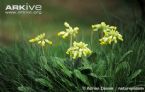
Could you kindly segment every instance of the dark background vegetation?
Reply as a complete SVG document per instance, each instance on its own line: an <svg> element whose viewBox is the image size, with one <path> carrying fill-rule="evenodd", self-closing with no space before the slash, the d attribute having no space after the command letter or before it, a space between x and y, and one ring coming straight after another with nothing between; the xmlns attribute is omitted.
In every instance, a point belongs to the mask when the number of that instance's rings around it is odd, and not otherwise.
<svg viewBox="0 0 145 92"><path fill-rule="evenodd" d="M143 30L142 27L144 23L145 9L145 4L144 0L83 0L85 1L79 0L41 0L1 0L0 3L1 10L0 11L0 34L1 42L7 43L11 43L15 37L16 40L20 39L19 33L32 34L36 32L52 32L51 35L57 31L62 30L62 28L61 27L64 21L67 21L75 25L79 25L85 28L89 28L91 24L98 23L102 21L113 24L117 26L121 26L125 25L126 26L130 25L139 24L140 30L135 34L141 35ZM39 15L34 15L22 14L20 15L4 14L6 5L11 4L27 4L25 3L34 4L42 4L43 6L43 14Z"/></svg>

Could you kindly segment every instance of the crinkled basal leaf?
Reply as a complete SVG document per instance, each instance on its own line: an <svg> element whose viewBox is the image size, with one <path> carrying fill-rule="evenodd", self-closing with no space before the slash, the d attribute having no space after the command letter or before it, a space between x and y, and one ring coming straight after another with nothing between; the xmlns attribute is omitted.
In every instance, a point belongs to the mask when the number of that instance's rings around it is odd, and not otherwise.
<svg viewBox="0 0 145 92"><path fill-rule="evenodd" d="M92 71L92 67L80 67L79 70L80 70L82 74L90 74Z"/></svg>
<svg viewBox="0 0 145 92"><path fill-rule="evenodd" d="M85 58L82 58L83 62L81 62L84 67L91 67L91 63Z"/></svg>
<svg viewBox="0 0 145 92"><path fill-rule="evenodd" d="M129 73L130 71L130 67L129 63L125 61L126 62L121 62L117 67L115 71L115 73L121 72L125 72Z"/></svg>
<svg viewBox="0 0 145 92"><path fill-rule="evenodd" d="M76 86L71 82L73 81L70 81L65 78L61 78L62 81L67 85L72 86L70 87Z"/></svg>
<svg viewBox="0 0 145 92"><path fill-rule="evenodd" d="M64 68L61 69L62 72L68 76L71 77L72 73L70 70L64 67Z"/></svg>
<svg viewBox="0 0 145 92"><path fill-rule="evenodd" d="M19 87L18 86L18 90L21 92L35 92L31 87L27 87L22 85Z"/></svg>
<svg viewBox="0 0 145 92"><path fill-rule="evenodd" d="M107 80L105 78L109 77L107 76L105 76L101 77L103 76L98 76L94 73L90 73L89 75L94 78L101 81L102 82L107 84Z"/></svg>
<svg viewBox="0 0 145 92"><path fill-rule="evenodd" d="M53 57L52 60L52 64L54 67L59 69L60 70L66 75L70 77L71 77L72 73L72 71L70 71L68 67L66 67L64 63L64 59L59 58L57 57Z"/></svg>
<svg viewBox="0 0 145 92"><path fill-rule="evenodd" d="M36 77L33 76L35 76L35 72L30 70L27 70L27 72L28 76L32 78L32 79Z"/></svg>
<svg viewBox="0 0 145 92"><path fill-rule="evenodd" d="M74 72L75 77L76 77L84 83L89 86L90 85L88 77L81 73L79 70L75 69Z"/></svg>
<svg viewBox="0 0 145 92"><path fill-rule="evenodd" d="M132 74L131 75L129 78L129 80L131 80L137 77L142 71L140 68L139 70L137 70Z"/></svg>
<svg viewBox="0 0 145 92"><path fill-rule="evenodd" d="M93 70L96 74L97 73L98 76L102 76L105 75L106 71L106 61L100 59L100 60L97 61L97 64L94 64L93 66Z"/></svg>
<svg viewBox="0 0 145 92"><path fill-rule="evenodd" d="M45 56L40 56L40 64L41 68L47 70L49 72L51 72L49 73L53 75L53 77L55 77L55 73L53 72L52 67L49 66L51 65L49 65L47 60Z"/></svg>
<svg viewBox="0 0 145 92"><path fill-rule="evenodd" d="M126 58L134 51L130 50L128 51L123 55L119 61L119 62L123 62L121 61L125 60L125 58Z"/></svg>
<svg viewBox="0 0 145 92"><path fill-rule="evenodd" d="M51 85L51 81L47 79L40 78L36 78L35 81L38 82L44 86L49 87L51 89L54 87Z"/></svg>
<svg viewBox="0 0 145 92"><path fill-rule="evenodd" d="M57 57L51 57L51 65L56 68L63 67L64 65L64 59Z"/></svg>

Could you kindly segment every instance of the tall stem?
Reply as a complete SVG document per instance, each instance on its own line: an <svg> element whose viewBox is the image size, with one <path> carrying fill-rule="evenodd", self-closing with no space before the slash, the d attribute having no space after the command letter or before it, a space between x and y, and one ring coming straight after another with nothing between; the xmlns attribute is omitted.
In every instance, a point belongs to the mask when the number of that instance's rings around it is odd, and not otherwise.
<svg viewBox="0 0 145 92"><path fill-rule="evenodd" d="M100 32L100 36L102 39L103 35L103 31Z"/></svg>
<svg viewBox="0 0 145 92"><path fill-rule="evenodd" d="M44 48L42 46L41 50L42 48L42 55L45 56Z"/></svg>
<svg viewBox="0 0 145 92"><path fill-rule="evenodd" d="M93 45L93 31L91 31L91 50L93 47L92 48Z"/></svg>
<svg viewBox="0 0 145 92"><path fill-rule="evenodd" d="M73 39L72 35L70 35L70 47L72 47L72 43ZM72 57L70 55L70 60L72 60Z"/></svg>
<svg viewBox="0 0 145 92"><path fill-rule="evenodd" d="M73 39L72 35L70 35L70 47L72 47L72 43Z"/></svg>

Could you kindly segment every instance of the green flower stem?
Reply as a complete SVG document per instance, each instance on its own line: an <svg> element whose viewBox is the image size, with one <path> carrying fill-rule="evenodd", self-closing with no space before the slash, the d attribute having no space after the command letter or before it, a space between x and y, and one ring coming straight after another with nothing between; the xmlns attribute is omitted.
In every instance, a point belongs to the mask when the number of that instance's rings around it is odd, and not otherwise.
<svg viewBox="0 0 145 92"><path fill-rule="evenodd" d="M70 37L70 47L72 47L73 38L71 34Z"/></svg>
<svg viewBox="0 0 145 92"><path fill-rule="evenodd" d="M44 47L41 47L42 51L42 55L45 56Z"/></svg>
<svg viewBox="0 0 145 92"><path fill-rule="evenodd" d="M93 47L93 33L95 32L91 31L91 50Z"/></svg>
<svg viewBox="0 0 145 92"><path fill-rule="evenodd" d="M70 37L70 47L72 47L73 38L71 34ZM72 57L70 55L70 60L72 60Z"/></svg>
<svg viewBox="0 0 145 92"><path fill-rule="evenodd" d="M45 53L44 52L44 48L42 46L42 52L43 56Z"/></svg>
<svg viewBox="0 0 145 92"><path fill-rule="evenodd" d="M102 39L103 35L103 31L100 32L100 36Z"/></svg>

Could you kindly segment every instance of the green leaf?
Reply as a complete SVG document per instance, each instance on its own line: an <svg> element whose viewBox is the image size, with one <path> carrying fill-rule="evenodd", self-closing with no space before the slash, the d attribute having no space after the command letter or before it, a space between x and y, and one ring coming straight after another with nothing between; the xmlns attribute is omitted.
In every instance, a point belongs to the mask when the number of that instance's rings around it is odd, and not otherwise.
<svg viewBox="0 0 145 92"><path fill-rule="evenodd" d="M82 74L90 74L92 71L92 67L80 67L79 70L80 70Z"/></svg>
<svg viewBox="0 0 145 92"><path fill-rule="evenodd" d="M44 69L46 69L54 78L56 76L53 70L52 71L52 67L51 67L47 64L48 65L44 65Z"/></svg>
<svg viewBox="0 0 145 92"><path fill-rule="evenodd" d="M38 82L44 86L49 87L51 89L54 87L52 86L50 80L41 78L36 78L35 81Z"/></svg>
<svg viewBox="0 0 145 92"><path fill-rule="evenodd" d="M40 56L40 64L41 68L46 70L51 74L52 74L53 77L55 77L55 73L53 72L52 67L49 66L47 60L45 56Z"/></svg>
<svg viewBox="0 0 145 92"><path fill-rule="evenodd" d="M71 77L72 73L71 71L64 67L64 68L60 70L69 77Z"/></svg>
<svg viewBox="0 0 145 92"><path fill-rule="evenodd" d="M65 78L61 78L61 79L65 84L71 86L69 87L74 87L75 85L71 82L73 81L70 81Z"/></svg>
<svg viewBox="0 0 145 92"><path fill-rule="evenodd" d="M121 62L121 63L117 65L117 67L115 71L115 73L117 73L122 71L123 72L130 72L130 67L129 63L125 61L126 62Z"/></svg>
<svg viewBox="0 0 145 92"><path fill-rule="evenodd" d="M124 61L126 57L127 57L134 51L130 50L128 51L123 55L119 61L120 62Z"/></svg>
<svg viewBox="0 0 145 92"><path fill-rule="evenodd" d="M129 78L131 80L137 77L142 71L141 69L140 69L136 71L132 74L131 75Z"/></svg>
<svg viewBox="0 0 145 92"><path fill-rule="evenodd" d="M64 59L56 57L51 57L52 62L52 66L56 68L64 67Z"/></svg>
<svg viewBox="0 0 145 92"><path fill-rule="evenodd" d="M107 62L103 60L99 60L96 65L95 63L93 66L93 71L95 71L95 74L96 72L98 76L101 76L105 74L106 72L106 64L105 63Z"/></svg>
<svg viewBox="0 0 145 92"><path fill-rule="evenodd" d="M95 79L98 80L103 83L107 84L107 82L105 78L110 78L107 76L98 76L94 73L90 73L89 75Z"/></svg>
<svg viewBox="0 0 145 92"><path fill-rule="evenodd" d="M97 54L98 53L94 52L87 58L89 61L96 62L97 58Z"/></svg>
<svg viewBox="0 0 145 92"><path fill-rule="evenodd" d="M28 70L27 69L28 76L32 78L34 78L35 75L34 71Z"/></svg>
<svg viewBox="0 0 145 92"><path fill-rule="evenodd" d="M34 91L31 87L27 87L22 85L19 87L18 86L18 90L22 92L34 92Z"/></svg>
<svg viewBox="0 0 145 92"><path fill-rule="evenodd" d="M90 85L89 81L87 76L83 75L79 70L75 69L74 71L74 75L84 83L87 85Z"/></svg>
<svg viewBox="0 0 145 92"><path fill-rule="evenodd" d="M52 65L56 68L60 70L66 75L69 77L71 77L72 73L72 71L68 70L70 69L66 67L64 63L64 59L59 58L57 57L53 57L53 60Z"/></svg>

